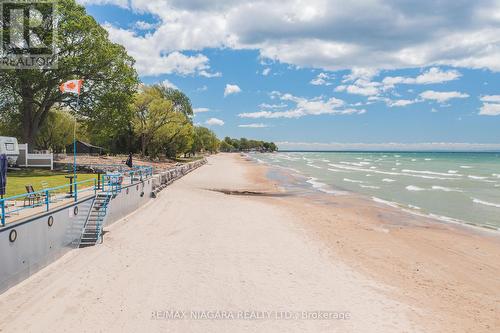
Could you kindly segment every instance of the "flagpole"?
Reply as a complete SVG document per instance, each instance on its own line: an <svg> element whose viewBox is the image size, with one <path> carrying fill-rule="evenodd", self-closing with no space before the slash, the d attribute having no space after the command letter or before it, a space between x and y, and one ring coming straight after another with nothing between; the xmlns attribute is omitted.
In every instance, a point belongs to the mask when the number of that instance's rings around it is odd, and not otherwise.
<svg viewBox="0 0 500 333"><path fill-rule="evenodd" d="M74 131L74 138L73 142L74 158L73 164L74 182L78 181L77 180L77 153L76 136L76 132L77 120L75 116ZM79 94L78 92L77 99L77 105L76 107L78 112L79 108Z"/></svg>

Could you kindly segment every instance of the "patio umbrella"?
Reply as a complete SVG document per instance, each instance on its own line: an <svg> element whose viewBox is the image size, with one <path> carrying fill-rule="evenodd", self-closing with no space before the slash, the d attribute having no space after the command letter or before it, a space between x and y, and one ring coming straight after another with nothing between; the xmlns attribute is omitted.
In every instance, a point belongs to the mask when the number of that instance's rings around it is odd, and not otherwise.
<svg viewBox="0 0 500 333"><path fill-rule="evenodd" d="M3 200L3 197L6 192L7 174L8 163L6 154L0 154L0 195Z"/></svg>

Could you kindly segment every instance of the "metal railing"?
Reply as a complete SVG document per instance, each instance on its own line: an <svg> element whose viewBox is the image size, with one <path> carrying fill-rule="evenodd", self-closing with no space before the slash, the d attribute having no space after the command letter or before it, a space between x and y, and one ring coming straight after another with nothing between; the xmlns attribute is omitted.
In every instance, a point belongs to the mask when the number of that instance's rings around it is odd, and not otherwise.
<svg viewBox="0 0 500 333"><path fill-rule="evenodd" d="M33 192L29 192L2 199L0 199L0 203L1 225L4 226L6 222L6 218L27 209L45 206L45 211L49 211L52 204L68 199L72 199L76 202L81 194L87 192L91 192L95 195L97 191L96 179L91 179L89 180L81 181ZM22 201L23 205L17 207L17 203ZM64 192L64 189L68 189L70 192Z"/></svg>
<svg viewBox="0 0 500 333"><path fill-rule="evenodd" d="M92 192L95 196L99 190L115 195L121 192L122 185L135 184L151 177L154 171L153 167L145 166L139 166L131 168L121 166L105 165L110 168L116 167L119 171L102 175L100 179L92 179L84 181L76 182L60 186L22 194L2 199L0 199L0 217L1 225L5 227L6 218L27 209L45 206L45 211L49 211L52 204L67 199L72 199L76 202L81 194L85 192ZM23 205L17 207L17 203L22 201ZM70 190L66 194L63 189Z"/></svg>

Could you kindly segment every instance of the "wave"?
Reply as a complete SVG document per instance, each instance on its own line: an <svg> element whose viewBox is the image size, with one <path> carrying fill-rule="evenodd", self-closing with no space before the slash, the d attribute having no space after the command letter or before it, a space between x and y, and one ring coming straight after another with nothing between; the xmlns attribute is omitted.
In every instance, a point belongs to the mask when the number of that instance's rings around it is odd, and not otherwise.
<svg viewBox="0 0 500 333"><path fill-rule="evenodd" d="M390 201L389 201L375 197L372 197L372 200L375 202L383 204L396 208L401 208L401 207L398 203Z"/></svg>
<svg viewBox="0 0 500 333"><path fill-rule="evenodd" d="M424 174L442 176L449 176L460 177L463 175L457 174L453 174L436 172L424 170L425 171L419 170L403 169L402 172L413 173L420 174Z"/></svg>
<svg viewBox="0 0 500 333"><path fill-rule="evenodd" d="M382 182L390 182L388 183L392 182L395 182L396 180L388 178L384 178L383 180L382 178Z"/></svg>
<svg viewBox="0 0 500 333"><path fill-rule="evenodd" d="M472 198L474 203L480 204L493 207L500 208L500 204L494 203L489 202L474 198Z"/></svg>
<svg viewBox="0 0 500 333"><path fill-rule="evenodd" d="M329 168L326 170L333 172L345 172L347 171L335 169Z"/></svg>
<svg viewBox="0 0 500 333"><path fill-rule="evenodd" d="M380 187L371 185L358 185L363 188L374 189L380 189Z"/></svg>
<svg viewBox="0 0 500 333"><path fill-rule="evenodd" d="M308 183L315 189L328 194L341 194L344 192L336 191L331 189L330 190L328 185L324 183L318 181L318 179L313 177L310 177L306 182Z"/></svg>
<svg viewBox="0 0 500 333"><path fill-rule="evenodd" d="M408 207L412 209L419 210L421 210L421 208L417 206L409 204L408 203Z"/></svg>
<svg viewBox="0 0 500 333"><path fill-rule="evenodd" d="M468 178L476 180L482 180L487 179L487 177L479 176L469 175Z"/></svg>
<svg viewBox="0 0 500 333"><path fill-rule="evenodd" d="M449 178L439 177L427 175L423 175L407 173L391 172L387 171L373 170L351 166L342 165L340 164L330 163L327 165L340 169L344 169L348 170L366 172L370 172L380 174L396 176L401 176L401 175L414 177L428 179L450 180L455 180L458 178ZM454 176L452 175L446 175L449 176Z"/></svg>
<svg viewBox="0 0 500 333"><path fill-rule="evenodd" d="M465 169L470 169L473 167L469 166L460 166L460 168Z"/></svg>
<svg viewBox="0 0 500 333"><path fill-rule="evenodd" d="M455 170L449 170L448 173L451 174L456 174L459 172Z"/></svg>
<svg viewBox="0 0 500 333"><path fill-rule="evenodd" d="M354 180L347 178L342 179L346 182L357 183L365 183L362 181L358 180Z"/></svg>
<svg viewBox="0 0 500 333"><path fill-rule="evenodd" d="M405 188L409 191L425 191L425 189L417 186L411 185L410 185Z"/></svg>
<svg viewBox="0 0 500 333"><path fill-rule="evenodd" d="M448 192L463 192L462 190L450 188L445 187L441 186L432 186L433 191L434 190L438 190Z"/></svg>
<svg viewBox="0 0 500 333"><path fill-rule="evenodd" d="M307 164L308 166L318 169L324 169L321 167L317 166L313 164Z"/></svg>

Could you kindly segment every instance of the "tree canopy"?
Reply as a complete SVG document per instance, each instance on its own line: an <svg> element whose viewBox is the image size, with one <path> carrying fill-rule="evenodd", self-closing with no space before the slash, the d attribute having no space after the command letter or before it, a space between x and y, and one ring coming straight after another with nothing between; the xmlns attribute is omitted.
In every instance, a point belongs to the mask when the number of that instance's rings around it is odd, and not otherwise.
<svg viewBox="0 0 500 333"><path fill-rule="evenodd" d="M40 129L46 121L52 107L57 104L70 107L79 118L99 122L113 120L117 110L126 109L138 82L137 74L133 67L134 61L132 57L128 56L123 46L113 43L109 40L107 31L96 22L94 18L86 14L85 9L73 0L58 0L56 4L56 19L58 23L58 34L54 36L57 48L58 66L54 69L45 69L41 68L4 70L0 71L1 102L0 109L9 111L20 120L19 125L22 139L29 144L33 144ZM61 83L72 79L84 79L84 88L79 98L73 94L61 93L58 88Z"/></svg>

